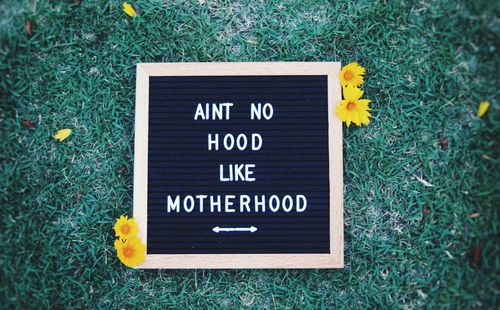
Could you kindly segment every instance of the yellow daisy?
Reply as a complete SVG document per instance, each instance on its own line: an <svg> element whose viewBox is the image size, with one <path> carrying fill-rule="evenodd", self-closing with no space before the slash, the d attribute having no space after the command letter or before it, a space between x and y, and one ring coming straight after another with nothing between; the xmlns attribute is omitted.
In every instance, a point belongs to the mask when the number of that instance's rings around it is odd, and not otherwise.
<svg viewBox="0 0 500 310"><path fill-rule="evenodd" d="M115 240L114 245L117 252L118 257L122 263L129 267L133 267L138 265L144 262L145 258L146 246L142 243L140 239L136 237L128 239L124 242L120 240Z"/></svg>
<svg viewBox="0 0 500 310"><path fill-rule="evenodd" d="M136 220L132 218L128 218L127 216L120 216L120 217L116 222L114 227L115 233L115 235L119 237L121 239L127 239L136 236L138 232L138 226Z"/></svg>
<svg viewBox="0 0 500 310"><path fill-rule="evenodd" d="M362 124L366 125L370 123L369 117L372 115L368 111L370 110L369 103L372 100L364 99L359 99L363 96L363 91L356 87L352 86L347 86L343 88L344 100L341 100L338 107L336 108L336 112L340 119L346 122L348 128L352 122L359 126Z"/></svg>
<svg viewBox="0 0 500 310"><path fill-rule="evenodd" d="M365 68L361 66L356 62L352 62L347 65L343 67L340 73L340 77L341 85L344 86L351 85L356 87L364 83L363 76L365 73Z"/></svg>

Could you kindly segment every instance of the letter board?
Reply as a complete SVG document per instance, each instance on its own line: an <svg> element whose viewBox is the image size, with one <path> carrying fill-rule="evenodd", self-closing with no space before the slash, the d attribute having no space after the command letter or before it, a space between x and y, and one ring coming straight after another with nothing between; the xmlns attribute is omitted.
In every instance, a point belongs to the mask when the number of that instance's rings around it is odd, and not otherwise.
<svg viewBox="0 0 500 310"><path fill-rule="evenodd" d="M177 63L137 64L134 184L134 216L139 222L139 236L147 246L146 261L137 268L338 268L343 266L342 126L334 111L340 98L339 63L282 63Z"/></svg>

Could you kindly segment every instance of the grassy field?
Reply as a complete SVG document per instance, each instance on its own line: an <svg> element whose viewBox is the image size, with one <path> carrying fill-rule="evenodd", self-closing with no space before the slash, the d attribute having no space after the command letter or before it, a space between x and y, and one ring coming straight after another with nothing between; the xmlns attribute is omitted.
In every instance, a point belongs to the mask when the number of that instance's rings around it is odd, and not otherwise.
<svg viewBox="0 0 500 310"><path fill-rule="evenodd" d="M492 1L233 1L132 1L140 17L132 19L122 12L120 1L14 1L0 1L0 184L0 297L0 308L63 307L106 308L128 308L137 307L294 309L391 307L396 308L444 307L493 308L500 303L499 129L500 125L498 102L500 30L498 2ZM344 129L345 206L345 269L337 270L138 271L124 267L114 255L112 225L119 215L132 213L135 64L139 62L286 61L340 61L344 64L356 60L367 68L366 96L374 101L371 125ZM60 144L50 137L60 128L73 128L73 136ZM479 101L489 100L492 107L482 119L475 116ZM31 36L26 32L25 21L31 21Z"/></svg>

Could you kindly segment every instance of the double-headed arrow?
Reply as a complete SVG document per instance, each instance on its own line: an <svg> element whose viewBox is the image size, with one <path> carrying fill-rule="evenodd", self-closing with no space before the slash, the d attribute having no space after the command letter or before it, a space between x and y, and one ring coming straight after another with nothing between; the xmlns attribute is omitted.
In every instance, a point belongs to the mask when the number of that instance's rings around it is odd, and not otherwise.
<svg viewBox="0 0 500 310"><path fill-rule="evenodd" d="M224 232L249 232L253 233L253 232L257 231L257 228L253 226L249 227L221 227L217 226L212 229L215 233Z"/></svg>

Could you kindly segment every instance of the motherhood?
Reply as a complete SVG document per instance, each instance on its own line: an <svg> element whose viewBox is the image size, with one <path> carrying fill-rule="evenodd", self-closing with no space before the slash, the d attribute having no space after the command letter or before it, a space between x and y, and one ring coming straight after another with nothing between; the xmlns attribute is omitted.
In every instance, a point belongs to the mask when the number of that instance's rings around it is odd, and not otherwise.
<svg viewBox="0 0 500 310"><path fill-rule="evenodd" d="M206 212L215 213L231 213L238 212L243 213L248 212L278 212L281 210L285 212L304 212L307 207L307 198L303 195L286 195L282 196L274 195L269 196L263 195L206 195L199 194L195 195L187 195L183 197L179 195L167 195L167 213L176 212L198 212L202 213Z"/></svg>

